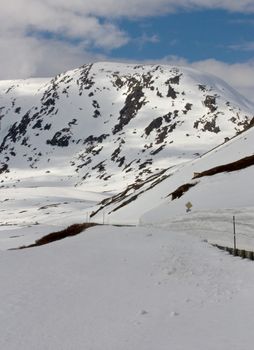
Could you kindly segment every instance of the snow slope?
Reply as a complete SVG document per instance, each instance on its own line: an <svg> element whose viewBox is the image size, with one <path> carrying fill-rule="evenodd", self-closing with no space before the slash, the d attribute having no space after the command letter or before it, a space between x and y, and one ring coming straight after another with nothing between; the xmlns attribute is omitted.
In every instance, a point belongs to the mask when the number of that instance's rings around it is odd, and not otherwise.
<svg viewBox="0 0 254 350"><path fill-rule="evenodd" d="M170 349L181 350L231 350L248 349L254 340L253 327L253 301L254 285L253 262L230 256L188 235L149 228L95 227L78 236L57 242L51 245L19 251L0 252L0 275L2 283L0 290L0 348L7 350L69 350L73 349L114 350L166 350Z"/></svg>
<svg viewBox="0 0 254 350"><path fill-rule="evenodd" d="M254 166L249 166L243 169L229 172L225 171L211 176L205 176L198 178L193 178L196 173L201 173L209 169L219 166L233 163L242 159L253 156L254 127L250 129L195 160L169 170L162 175L166 178L153 187L149 183L135 191L131 191L124 197L119 200L105 206L95 217L99 219L103 213L110 222L142 223L146 225L164 225L181 231L191 226L191 231L217 243L223 243L232 244L232 216L236 214L240 221L241 245L253 249L254 245L253 224L254 190L252 183L254 172ZM179 198L173 199L171 194L184 184L194 184ZM193 206L190 213L186 213L186 205L190 201ZM221 222L226 222L227 226L226 232L220 229Z"/></svg>
<svg viewBox="0 0 254 350"><path fill-rule="evenodd" d="M187 165L181 169L182 181L195 184L196 185L191 188L180 198L173 200L171 195L160 207L154 210L153 220L162 222L164 217L166 221L168 216L173 216L182 215L186 209L185 205L189 200L193 205L193 211L199 211L203 210L208 211L218 210L226 208L235 209L254 206L254 189L252 185L252 181L254 174L254 164L243 169L229 172L226 171L216 174L199 178L192 178L195 172L199 173L206 170L222 165L230 164L243 158L253 156L253 143L254 129L252 128L227 144L206 155L203 159ZM168 195L177 188L168 187ZM149 221L149 212L144 219ZM178 185L176 182L174 185Z"/></svg>

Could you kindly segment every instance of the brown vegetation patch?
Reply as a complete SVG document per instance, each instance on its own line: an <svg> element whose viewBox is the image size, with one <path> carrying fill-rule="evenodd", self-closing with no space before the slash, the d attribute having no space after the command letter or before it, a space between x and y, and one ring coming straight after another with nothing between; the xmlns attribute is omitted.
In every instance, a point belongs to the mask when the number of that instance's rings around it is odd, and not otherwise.
<svg viewBox="0 0 254 350"><path fill-rule="evenodd" d="M220 173L225 172L229 172L241 170L253 165L254 165L254 155L253 155L246 157L234 162L219 166L218 166L202 172L194 174L193 179L200 178L206 176L211 176Z"/></svg>
<svg viewBox="0 0 254 350"><path fill-rule="evenodd" d="M173 192L168 195L169 196L171 195L172 196L172 200L174 200L178 198L179 198L192 187L193 187L198 183L187 183L185 184L184 184L179 187Z"/></svg>
<svg viewBox="0 0 254 350"><path fill-rule="evenodd" d="M51 243L65 238L70 236L74 236L80 233L86 229L90 227L92 227L97 225L99 224L93 223L83 223L79 224L74 224L60 231L54 232L47 235L37 240L32 244L27 246L23 246L17 249L22 249L39 246Z"/></svg>

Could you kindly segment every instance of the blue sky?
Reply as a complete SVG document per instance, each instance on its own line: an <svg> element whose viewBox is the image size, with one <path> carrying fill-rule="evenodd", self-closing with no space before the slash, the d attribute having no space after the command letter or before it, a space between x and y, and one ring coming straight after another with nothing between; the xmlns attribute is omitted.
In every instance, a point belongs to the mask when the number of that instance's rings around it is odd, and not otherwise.
<svg viewBox="0 0 254 350"><path fill-rule="evenodd" d="M78 67L85 63L105 60L144 63L159 63L190 66L220 76L242 93L254 100L254 0L112 0L13 0L9 0L1 3L0 20L0 79L8 79L53 76L64 71Z"/></svg>
<svg viewBox="0 0 254 350"><path fill-rule="evenodd" d="M178 13L148 18L135 21L124 20L119 23L120 27L127 32L132 39L128 44L112 52L111 55L117 58L126 58L134 60L151 59L161 59L166 56L174 56L183 57L192 62L198 60L202 60L212 58L230 63L243 62L252 59L254 55L254 44L252 49L247 45L254 41L254 16L240 13L232 13L222 10L196 11L185 11Z"/></svg>

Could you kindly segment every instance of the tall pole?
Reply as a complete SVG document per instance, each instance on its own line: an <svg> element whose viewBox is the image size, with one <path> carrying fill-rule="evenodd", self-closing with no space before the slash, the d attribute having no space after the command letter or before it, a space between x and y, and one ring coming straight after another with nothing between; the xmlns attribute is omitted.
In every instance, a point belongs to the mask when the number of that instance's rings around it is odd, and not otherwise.
<svg viewBox="0 0 254 350"><path fill-rule="evenodd" d="M233 216L233 228L234 242L234 253L236 253L236 235L235 220L235 216Z"/></svg>

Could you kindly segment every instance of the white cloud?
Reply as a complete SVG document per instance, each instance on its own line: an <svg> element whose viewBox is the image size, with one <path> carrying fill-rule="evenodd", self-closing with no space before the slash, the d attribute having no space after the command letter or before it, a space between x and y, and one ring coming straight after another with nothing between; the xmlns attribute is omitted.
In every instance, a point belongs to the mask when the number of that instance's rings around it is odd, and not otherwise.
<svg viewBox="0 0 254 350"><path fill-rule="evenodd" d="M248 12L254 12L254 5L253 0L177 0L179 1L171 0L95 0L91 1L83 0L46 0L45 2L50 5L68 10L72 10L81 12L84 14L89 15L110 17L119 16L130 16L141 17L172 12L174 12L182 8L190 9L193 8L218 9L224 9L229 11Z"/></svg>
<svg viewBox="0 0 254 350"><path fill-rule="evenodd" d="M34 33L47 32L66 39L67 40L78 39L86 44L109 49L116 48L127 43L128 39L127 34L119 29L116 25L100 20L95 16L83 15L75 10L75 6L70 10L66 9L61 6L53 6L39 0L19 0L18 2L13 0L9 0L3 5L1 5L0 20L0 25L1 33L5 34L8 33L13 35L22 33L26 37L29 33Z"/></svg>
<svg viewBox="0 0 254 350"><path fill-rule="evenodd" d="M237 19L233 19L229 21L229 22L233 24L237 24L241 25L243 24L252 26L253 24L254 26L254 19L246 18L243 19L242 17L241 19L239 18Z"/></svg>
<svg viewBox="0 0 254 350"><path fill-rule="evenodd" d="M66 70L78 67L87 62L102 60L105 60L105 56L92 54L84 51L82 46L73 45L53 40L38 40L35 38L27 37L29 38L19 37L11 38L11 45L8 37L6 38L0 38L0 50L1 54L0 61L0 79L15 79L40 76L40 77L53 76Z"/></svg>
<svg viewBox="0 0 254 350"><path fill-rule="evenodd" d="M254 41L250 41L248 42L244 42L237 44L229 45L228 48L232 50L241 51L254 51Z"/></svg>
<svg viewBox="0 0 254 350"><path fill-rule="evenodd" d="M159 36L155 34L151 35L149 35L145 33L144 32L141 36L134 39L131 41L134 43L141 49L147 44L156 44L160 42L160 40Z"/></svg>
<svg viewBox="0 0 254 350"><path fill-rule="evenodd" d="M229 64L212 59L207 60L194 63L193 66L197 68L213 74L225 80L228 84L232 86L241 93L248 98L254 102L254 60L247 62L243 63L239 63Z"/></svg>
<svg viewBox="0 0 254 350"><path fill-rule="evenodd" d="M101 57L97 54L93 53L96 49L107 52L126 44L129 39L128 34L121 30L114 22L107 19L102 20L96 16L88 14L85 10L87 1L79 1L75 0L71 1L29 0L9 0L1 3L0 20L0 79L26 77L38 75L41 76L45 75L47 76L56 74L64 70L83 64L88 61L94 61Z"/></svg>
<svg viewBox="0 0 254 350"><path fill-rule="evenodd" d="M172 56L166 57L160 62L176 65L183 66L189 66L197 69L217 76L224 80L238 91L243 95L254 102L254 59L243 63L234 63L232 64L223 62L213 59L209 59L200 61L192 62L192 63L183 58Z"/></svg>

